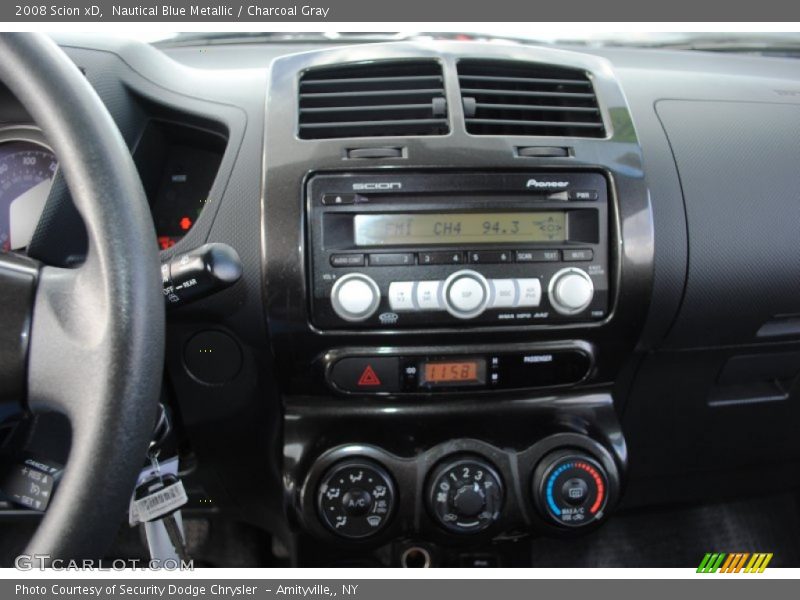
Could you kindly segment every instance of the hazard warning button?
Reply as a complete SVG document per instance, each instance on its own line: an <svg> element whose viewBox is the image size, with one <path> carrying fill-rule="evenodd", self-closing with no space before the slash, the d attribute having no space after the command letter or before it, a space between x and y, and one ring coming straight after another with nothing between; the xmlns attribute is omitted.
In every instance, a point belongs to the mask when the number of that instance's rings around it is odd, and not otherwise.
<svg viewBox="0 0 800 600"><path fill-rule="evenodd" d="M330 372L330 381L337 388L343 391L367 393L392 392L400 389L399 357L348 357L341 359L334 364Z"/></svg>

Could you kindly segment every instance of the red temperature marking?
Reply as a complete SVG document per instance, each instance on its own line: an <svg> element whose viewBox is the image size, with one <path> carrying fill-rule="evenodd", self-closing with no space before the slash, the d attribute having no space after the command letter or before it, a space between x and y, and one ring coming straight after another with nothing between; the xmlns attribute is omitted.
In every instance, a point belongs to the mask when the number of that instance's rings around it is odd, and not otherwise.
<svg viewBox="0 0 800 600"><path fill-rule="evenodd" d="M605 490L603 481L598 472L591 466L582 462L577 462L575 466L584 470L591 475L595 482L597 490L597 496L595 501L590 509L590 514L595 514L600 508L604 498Z"/></svg>

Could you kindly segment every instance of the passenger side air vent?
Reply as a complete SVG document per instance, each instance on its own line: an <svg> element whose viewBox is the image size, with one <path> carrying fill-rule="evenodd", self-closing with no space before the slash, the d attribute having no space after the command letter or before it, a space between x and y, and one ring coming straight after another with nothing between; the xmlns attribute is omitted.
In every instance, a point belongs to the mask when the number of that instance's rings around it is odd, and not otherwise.
<svg viewBox="0 0 800 600"><path fill-rule="evenodd" d="M532 136L605 137L605 129L592 84L585 71L541 64L511 61L465 60L458 63L458 73L467 132L478 135L528 135Z"/></svg>
<svg viewBox="0 0 800 600"><path fill-rule="evenodd" d="M381 61L369 63L311 69L304 73L300 80L299 109L299 135L301 139L315 139L384 136L439 135L448 133L447 109L441 65L433 61Z"/></svg>

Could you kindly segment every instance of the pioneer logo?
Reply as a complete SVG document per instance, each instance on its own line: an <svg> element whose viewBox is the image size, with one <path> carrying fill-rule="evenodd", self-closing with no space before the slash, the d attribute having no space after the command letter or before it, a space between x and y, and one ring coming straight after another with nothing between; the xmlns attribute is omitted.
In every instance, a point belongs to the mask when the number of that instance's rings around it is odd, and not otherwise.
<svg viewBox="0 0 800 600"><path fill-rule="evenodd" d="M527 181L526 188L549 189L559 189L566 188L569 184L569 182L563 181L539 181L536 179L532 178Z"/></svg>
<svg viewBox="0 0 800 600"><path fill-rule="evenodd" d="M402 189L402 182L372 182L370 183L353 183L353 191L364 191L387 190Z"/></svg>

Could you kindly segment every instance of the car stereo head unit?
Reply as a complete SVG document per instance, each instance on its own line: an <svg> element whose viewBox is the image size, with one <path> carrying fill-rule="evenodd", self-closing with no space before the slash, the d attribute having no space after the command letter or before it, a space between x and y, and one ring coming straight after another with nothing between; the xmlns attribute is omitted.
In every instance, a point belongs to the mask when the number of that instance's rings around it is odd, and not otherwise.
<svg viewBox="0 0 800 600"><path fill-rule="evenodd" d="M389 172L378 174L318 174L309 178L306 191L312 325L322 329L376 329L448 327L470 324L485 326L519 326L604 320L609 311L609 203L606 177L598 172L420 173Z"/></svg>

